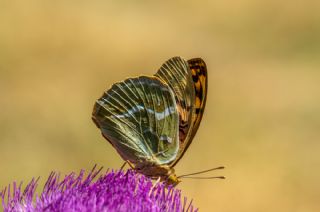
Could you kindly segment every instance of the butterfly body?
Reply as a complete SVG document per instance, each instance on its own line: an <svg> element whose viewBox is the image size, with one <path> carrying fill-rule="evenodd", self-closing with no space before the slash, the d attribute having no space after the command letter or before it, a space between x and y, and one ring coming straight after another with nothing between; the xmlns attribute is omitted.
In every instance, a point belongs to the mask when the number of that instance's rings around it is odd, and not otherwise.
<svg viewBox="0 0 320 212"><path fill-rule="evenodd" d="M191 142L199 125L202 116L205 103L207 81L206 69L204 69L205 75L201 79L198 68L193 68L198 66L194 66L195 62L205 64L201 59L197 59L192 63L186 61L179 57L174 57L164 63L155 76L142 76L133 78L129 78L121 82L116 83L99 98L96 102L92 115L93 120L101 131L103 136L110 142L124 160L128 162L136 171L152 178L160 178L167 183L176 185L180 181L175 174L173 167L183 155Z"/></svg>

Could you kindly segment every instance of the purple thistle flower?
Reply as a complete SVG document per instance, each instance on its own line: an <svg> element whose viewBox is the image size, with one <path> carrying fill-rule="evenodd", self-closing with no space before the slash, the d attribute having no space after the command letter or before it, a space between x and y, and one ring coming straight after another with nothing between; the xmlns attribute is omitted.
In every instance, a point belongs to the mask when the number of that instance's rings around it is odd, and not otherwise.
<svg viewBox="0 0 320 212"><path fill-rule="evenodd" d="M163 183L153 184L150 178L146 177L131 170L125 172L121 171L115 171L107 172L95 181L94 180L102 169L96 170L95 166L86 178L83 170L78 174L72 173L66 176L60 181L59 174L52 172L47 181L41 194L37 195L35 191L38 183L38 179L32 179L23 191L21 182L18 186L14 181L11 189L10 185L0 193L2 200L2 204L4 212L19 211L107 211L150 211L154 212L167 211L198 211L192 207L192 200L187 205L187 199L181 200L181 191L171 186L167 186Z"/></svg>

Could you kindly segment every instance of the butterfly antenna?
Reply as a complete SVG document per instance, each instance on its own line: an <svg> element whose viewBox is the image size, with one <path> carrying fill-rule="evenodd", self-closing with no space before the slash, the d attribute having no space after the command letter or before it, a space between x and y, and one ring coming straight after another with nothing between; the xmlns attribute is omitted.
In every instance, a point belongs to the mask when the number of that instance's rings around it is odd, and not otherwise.
<svg viewBox="0 0 320 212"><path fill-rule="evenodd" d="M224 176L220 176L208 177L192 177L186 176L181 178L197 179L225 179L225 177Z"/></svg>
<svg viewBox="0 0 320 212"><path fill-rule="evenodd" d="M213 168L206 170L198 172L187 174L178 176L178 178L190 178L192 177L188 177L191 176L196 175L209 172L216 170L224 169L225 168L224 166L220 166L220 167ZM226 179L222 176L217 176L219 177L215 177L203 178L206 179L214 179L212 178ZM194 179L201 179L199 178L192 178Z"/></svg>

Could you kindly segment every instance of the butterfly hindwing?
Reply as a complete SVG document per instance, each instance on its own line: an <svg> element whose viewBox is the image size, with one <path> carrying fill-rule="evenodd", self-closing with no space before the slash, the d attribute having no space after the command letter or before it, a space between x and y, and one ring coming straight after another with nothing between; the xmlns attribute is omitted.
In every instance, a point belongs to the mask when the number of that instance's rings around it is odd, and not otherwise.
<svg viewBox="0 0 320 212"><path fill-rule="evenodd" d="M177 156L179 147L178 134L178 127L179 119L173 92L169 87L156 77L146 77L142 76L135 78L130 78L122 82L117 83L104 93L102 97L96 101L93 112L92 117L94 121L101 130L103 135L117 150L124 160L127 160L135 164L148 161L158 165L167 164L173 161Z"/></svg>

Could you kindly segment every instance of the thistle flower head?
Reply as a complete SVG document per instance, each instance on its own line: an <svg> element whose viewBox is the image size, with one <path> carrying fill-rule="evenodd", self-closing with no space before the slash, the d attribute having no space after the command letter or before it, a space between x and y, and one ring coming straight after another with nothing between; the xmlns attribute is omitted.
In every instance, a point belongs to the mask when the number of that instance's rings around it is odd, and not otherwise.
<svg viewBox="0 0 320 212"><path fill-rule="evenodd" d="M65 176L61 181L59 174L52 172L49 177L41 193L37 195L35 192L38 183L38 179L34 179L22 190L22 182L18 185L14 182L12 185L0 192L4 212L15 211L103 211L150 211L154 212L167 211L198 211L192 207L192 201L187 203L186 197L181 201L181 191L173 187L168 187L163 183L158 183L154 185L150 179L131 170L125 171L113 171L107 172L99 177L96 176L101 172L101 169L97 170L95 168L86 176L83 170L78 174L72 173Z"/></svg>

